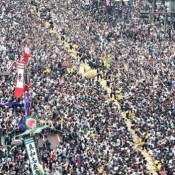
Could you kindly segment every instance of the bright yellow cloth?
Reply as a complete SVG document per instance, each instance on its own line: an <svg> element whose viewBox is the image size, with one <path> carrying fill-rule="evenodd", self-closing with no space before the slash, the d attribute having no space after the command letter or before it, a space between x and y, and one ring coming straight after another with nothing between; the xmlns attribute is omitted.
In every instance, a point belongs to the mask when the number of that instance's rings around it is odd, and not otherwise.
<svg viewBox="0 0 175 175"><path fill-rule="evenodd" d="M79 48L78 47L78 45L74 44L73 47L75 49Z"/></svg>
<svg viewBox="0 0 175 175"><path fill-rule="evenodd" d="M33 15L35 12L33 8L30 9L32 10L30 10Z"/></svg>
<svg viewBox="0 0 175 175"><path fill-rule="evenodd" d="M74 64L72 67L73 71L77 70L76 69L76 66Z"/></svg>
<svg viewBox="0 0 175 175"><path fill-rule="evenodd" d="M117 95L116 97L118 101L122 99L122 95Z"/></svg>
<svg viewBox="0 0 175 175"><path fill-rule="evenodd" d="M64 42L64 46L66 49L70 48L70 44L66 42Z"/></svg>
<svg viewBox="0 0 175 175"><path fill-rule="evenodd" d="M70 56L75 59L77 59L77 57L76 53L71 53Z"/></svg>
<svg viewBox="0 0 175 175"><path fill-rule="evenodd" d="M39 13L38 11L37 16L40 17L40 12Z"/></svg>
<svg viewBox="0 0 175 175"><path fill-rule="evenodd" d="M112 54L110 53L111 54L107 54L107 57L108 59L111 58Z"/></svg>
<svg viewBox="0 0 175 175"><path fill-rule="evenodd" d="M51 30L50 28L49 33L53 34L51 33L57 33L56 30Z"/></svg>
<svg viewBox="0 0 175 175"><path fill-rule="evenodd" d="M101 166L98 170L98 173L101 174L102 174L104 170L103 169Z"/></svg>
<svg viewBox="0 0 175 175"><path fill-rule="evenodd" d="M96 134L92 133L91 136L91 137L94 141L96 138Z"/></svg>
<svg viewBox="0 0 175 175"><path fill-rule="evenodd" d="M104 61L104 67L108 69L110 66L110 64L106 61Z"/></svg>
<svg viewBox="0 0 175 175"><path fill-rule="evenodd" d="M159 165L158 163L157 167L158 171L161 171L162 168L160 163Z"/></svg>
<svg viewBox="0 0 175 175"><path fill-rule="evenodd" d="M128 111L128 117L130 118L132 114L132 111Z"/></svg>
<svg viewBox="0 0 175 175"><path fill-rule="evenodd" d="M47 28L51 27L50 26L49 22L45 22L45 27Z"/></svg>
<svg viewBox="0 0 175 175"><path fill-rule="evenodd" d="M138 144L138 146L143 146L144 144L144 142L140 141Z"/></svg>
<svg viewBox="0 0 175 175"><path fill-rule="evenodd" d="M51 125L53 125L53 122L50 120L48 120L48 124Z"/></svg>
<svg viewBox="0 0 175 175"><path fill-rule="evenodd" d="M48 68L47 67L44 71L44 73L50 73L50 69Z"/></svg>
<svg viewBox="0 0 175 175"><path fill-rule="evenodd" d="M155 159L154 163L157 164L160 162L156 160Z"/></svg>
<svg viewBox="0 0 175 175"><path fill-rule="evenodd" d="M67 68L67 71L70 75L71 71L71 68Z"/></svg>

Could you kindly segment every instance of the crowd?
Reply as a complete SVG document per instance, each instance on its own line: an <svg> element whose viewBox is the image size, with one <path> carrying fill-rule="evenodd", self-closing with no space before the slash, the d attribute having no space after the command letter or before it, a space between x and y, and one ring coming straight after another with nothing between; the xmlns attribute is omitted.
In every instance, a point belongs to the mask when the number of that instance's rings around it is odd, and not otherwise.
<svg viewBox="0 0 175 175"><path fill-rule="evenodd" d="M0 25L1 29L0 34L0 102L21 101L13 97L16 73L15 68L7 75L1 76L12 62L20 60L23 47L27 45L31 50L32 56L26 68L30 78L30 91L31 99L30 113L38 116L43 124L49 124L54 128L63 132L63 140L58 146L56 150L52 150L49 143L42 148L38 148L39 158L46 174L61 175L73 174L94 175L98 174L109 175L144 175L149 174L147 163L142 154L136 149L121 113L123 111L132 113L128 117L132 122L132 128L138 136L142 139L144 146L151 156L162 165L156 170L160 175L162 170L165 170L167 175L175 174L175 145L174 120L175 113L174 98L175 82L174 78L175 40L175 33L173 25L165 25L160 14L153 22L151 18L139 18L142 10L149 11L152 7L151 2L136 1L107 3L98 0L86 1L73 0L59 2L46 0L32 1L7 0L1 2ZM0 147L0 164L1 174L12 175L24 175L32 174L24 145L20 145L12 148ZM20 106L5 107L0 106L0 132L5 141L5 145L10 145L14 136L21 132L18 127L18 122L24 114L24 108ZM111 90L110 94L104 89L96 79L88 79L79 74L80 63L89 64L91 68L97 69L97 79L105 79ZM114 105L109 98L116 98L120 104L120 108Z"/></svg>

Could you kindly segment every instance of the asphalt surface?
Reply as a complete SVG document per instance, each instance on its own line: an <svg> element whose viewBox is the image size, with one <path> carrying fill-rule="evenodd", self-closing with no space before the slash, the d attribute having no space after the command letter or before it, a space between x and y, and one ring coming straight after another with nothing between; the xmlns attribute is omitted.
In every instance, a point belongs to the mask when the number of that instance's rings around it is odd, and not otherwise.
<svg viewBox="0 0 175 175"><path fill-rule="evenodd" d="M51 149L56 149L58 145L62 140L62 136L58 134L49 134L47 137L48 140L51 144ZM38 145L39 148L43 147L44 140L41 138L40 140L39 138Z"/></svg>

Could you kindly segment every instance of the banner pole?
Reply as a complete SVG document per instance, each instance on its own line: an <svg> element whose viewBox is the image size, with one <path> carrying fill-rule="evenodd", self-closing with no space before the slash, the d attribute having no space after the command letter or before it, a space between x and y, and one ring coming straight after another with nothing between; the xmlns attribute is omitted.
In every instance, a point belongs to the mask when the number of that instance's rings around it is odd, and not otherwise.
<svg viewBox="0 0 175 175"><path fill-rule="evenodd" d="M30 101L29 92L25 92L24 97L25 101L24 99L25 109L25 117L29 116L30 114L30 108L29 110L30 106Z"/></svg>

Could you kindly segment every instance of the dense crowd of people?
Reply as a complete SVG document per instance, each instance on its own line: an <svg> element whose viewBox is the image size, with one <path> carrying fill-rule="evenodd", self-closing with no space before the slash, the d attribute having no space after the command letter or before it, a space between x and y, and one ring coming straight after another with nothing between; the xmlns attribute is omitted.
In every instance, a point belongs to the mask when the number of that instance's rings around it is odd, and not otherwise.
<svg viewBox="0 0 175 175"><path fill-rule="evenodd" d="M21 59L22 50L26 45L30 48L32 56L25 70L30 78L30 92L31 98L30 113L38 116L43 124L49 124L57 130L63 131L63 140L58 146L56 150L52 150L49 143L38 151L40 161L46 174L61 175L94 175L98 174L109 175L144 175L149 174L149 168L143 155L137 150L121 113L123 111L132 115L127 116L132 122L132 128L142 140L146 149L152 157L160 162L161 166L157 171L160 175L162 170L168 175L175 173L175 135L174 131L175 123L174 89L175 85L174 75L175 45L175 33L173 22L165 24L161 14L153 20L150 15L145 18L140 18L140 11L151 11L152 7L151 1L141 1L117 2L92 0L88 1L51 1L46 0L30 1L8 0L1 1L0 30L0 103L16 101L22 101L13 97L16 73L14 66L10 73L3 75L11 63ZM24 144L10 148L6 147L0 147L0 173L8 175L23 175L32 174ZM18 122L24 114L23 106L17 106L8 107L0 106L0 133L4 140L6 145L11 145L12 139L15 135L21 132L18 127ZM97 70L97 79L88 79L79 74L79 68L84 63ZM108 86L111 90L109 94L100 84L101 79L106 80ZM115 106L109 98L118 100L120 106ZM157 10L161 12L161 5Z"/></svg>

